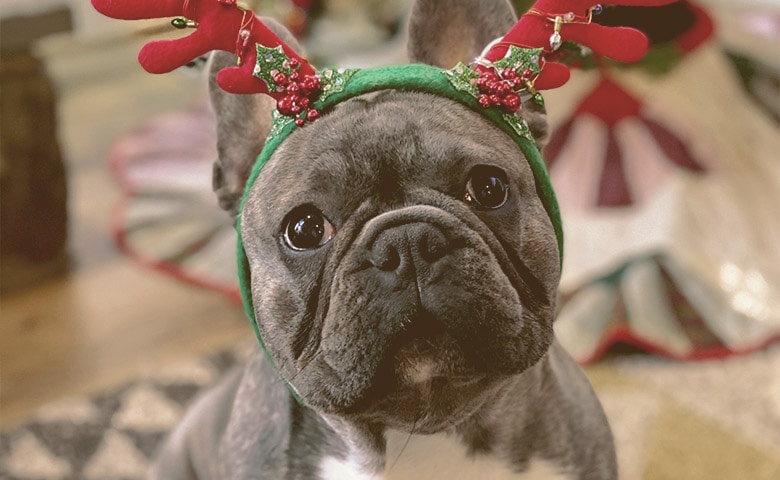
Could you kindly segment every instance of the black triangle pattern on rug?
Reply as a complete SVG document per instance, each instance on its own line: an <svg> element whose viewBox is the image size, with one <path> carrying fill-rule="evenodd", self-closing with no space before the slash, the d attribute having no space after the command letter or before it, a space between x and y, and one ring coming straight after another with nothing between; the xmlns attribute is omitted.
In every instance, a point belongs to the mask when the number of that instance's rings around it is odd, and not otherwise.
<svg viewBox="0 0 780 480"><path fill-rule="evenodd" d="M67 399L42 407L30 421L0 433L0 480L133 480L145 478L146 472L157 450L168 433L197 394L212 384L224 373L241 362L247 355L248 349L240 347L235 350L224 351L201 359L194 359L173 372L139 379L100 395Z"/></svg>
<svg viewBox="0 0 780 480"><path fill-rule="evenodd" d="M71 464L73 471L81 471L89 458L96 453L103 439L106 421L110 421L110 415L102 421L78 424L74 423L34 423L30 425L28 431L32 433L50 453L58 458L71 459Z"/></svg>
<svg viewBox="0 0 780 480"><path fill-rule="evenodd" d="M133 443L136 448L147 458L152 458L155 454L160 443L166 437L166 432L161 432L147 433L128 430L123 432Z"/></svg>
<svg viewBox="0 0 780 480"><path fill-rule="evenodd" d="M200 389L199 385L189 384L167 384L165 385L159 385L158 388L165 394L168 399L172 400L183 407L189 402Z"/></svg>

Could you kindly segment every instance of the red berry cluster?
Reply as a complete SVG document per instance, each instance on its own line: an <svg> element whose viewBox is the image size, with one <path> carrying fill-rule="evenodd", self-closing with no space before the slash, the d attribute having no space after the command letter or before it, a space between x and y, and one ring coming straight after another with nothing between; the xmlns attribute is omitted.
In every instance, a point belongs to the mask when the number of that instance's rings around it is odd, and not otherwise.
<svg viewBox="0 0 780 480"><path fill-rule="evenodd" d="M480 93L478 97L478 101L482 107L487 108L495 106L499 108L506 113L514 114L521 106L521 100L518 92L521 91L526 83L531 80L533 73L530 69L526 69L520 74L510 68L506 68L499 71L492 69L481 70L480 77L475 81Z"/></svg>
<svg viewBox="0 0 780 480"><path fill-rule="evenodd" d="M303 75L299 74L300 62L294 58L286 61L284 66L292 71L289 75L277 70L271 72L274 83L277 87L277 91L286 93L277 102L277 110L283 115L295 118L296 125L303 126L306 121L313 121L320 117L320 112L310 107L321 93L321 84L318 75Z"/></svg>

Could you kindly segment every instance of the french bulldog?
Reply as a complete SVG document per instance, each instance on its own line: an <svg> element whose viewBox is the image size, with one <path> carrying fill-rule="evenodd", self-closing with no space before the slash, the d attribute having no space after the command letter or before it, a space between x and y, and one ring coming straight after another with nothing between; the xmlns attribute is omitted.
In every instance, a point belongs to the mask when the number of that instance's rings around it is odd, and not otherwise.
<svg viewBox="0 0 780 480"><path fill-rule="evenodd" d="M483 116L451 100L425 93L382 91L346 101L319 120L295 131L276 151L255 182L239 215L239 203L253 164L271 127L272 98L262 95L232 95L216 87L213 73L236 61L228 54L213 54L210 92L217 119L219 157L215 164L214 187L221 206L240 219L244 246L251 268L251 295L267 352L258 350L243 368L200 397L162 447L150 476L154 479L311 479L324 480L369 479L612 479L617 477L613 442L605 414L581 369L554 339L553 326L561 263L554 229L538 195L532 171L516 143ZM417 0L410 15L408 48L411 61L448 68L460 61L467 62L514 24L515 14L507 0ZM541 147L547 132L543 109L529 100L521 111ZM270 19L267 23L291 46L296 42Z"/></svg>

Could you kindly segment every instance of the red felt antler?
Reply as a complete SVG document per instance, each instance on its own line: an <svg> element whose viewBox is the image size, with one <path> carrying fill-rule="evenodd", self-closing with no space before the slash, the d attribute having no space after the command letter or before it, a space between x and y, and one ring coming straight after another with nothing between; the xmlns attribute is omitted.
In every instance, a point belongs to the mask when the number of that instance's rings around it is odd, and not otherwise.
<svg viewBox="0 0 780 480"><path fill-rule="evenodd" d="M253 12L240 8L234 0L91 0L95 9L108 17L131 20L183 16L196 24L197 28L191 35L180 39L156 41L146 44L139 53L139 60L144 69L152 73L167 73L212 50L222 50L237 54L239 66L222 69L216 80L224 90L234 93L265 93L279 99L285 96L285 92L274 89L270 91L266 83L253 76L257 56L256 44L271 48L280 46L288 57L300 63L300 72L301 77L314 74L314 68L303 59L260 21Z"/></svg>
<svg viewBox="0 0 780 480"><path fill-rule="evenodd" d="M317 118L319 113L311 107L320 94L320 79L313 68L260 21L252 12L240 7L235 0L92 0L93 7L107 16L122 19L142 19L181 16L187 18L186 24L198 29L185 38L152 42L144 46L139 55L139 61L146 70L153 73L169 72L212 50L223 50L235 53L239 59L238 66L224 69L218 73L217 81L224 90L234 93L264 93L276 98L279 112L287 116L295 117L298 124ZM570 74L567 66L555 62L551 55L565 39L590 47L595 53L624 62L639 61L647 50L648 41L641 32L632 28L603 26L592 22L592 16L604 8L590 0L538 0L504 37L484 54L476 68L480 75L480 103L485 107L498 106L511 114L520 107L516 89L525 88L531 91L556 88L566 83ZM493 63L503 59L511 45L527 49L544 49L537 60L538 68L504 74L493 68ZM630 6L660 6L676 0L612 0L612 4ZM261 62L257 62L258 51L262 52Z"/></svg>
<svg viewBox="0 0 780 480"><path fill-rule="evenodd" d="M510 44L526 48L544 48L544 57L555 51L551 37L557 32L560 36L557 41L567 40L576 42L592 49L596 54L605 56L621 62L635 62L643 57L648 47L648 41L644 34L636 29L625 27L607 27L590 22L592 15L597 14L603 7L590 0L538 0L528 12L524 14L503 39L483 56L489 62L500 60L506 53ZM556 88L567 82L570 76L568 66L548 61L534 83L535 88L541 90ZM671 3L676 0L615 0L609 5L636 6L659 6Z"/></svg>

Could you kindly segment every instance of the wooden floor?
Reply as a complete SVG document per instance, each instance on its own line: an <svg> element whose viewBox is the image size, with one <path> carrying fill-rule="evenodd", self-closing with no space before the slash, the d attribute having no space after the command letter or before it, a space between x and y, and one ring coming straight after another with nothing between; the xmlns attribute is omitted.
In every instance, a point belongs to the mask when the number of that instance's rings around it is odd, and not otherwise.
<svg viewBox="0 0 780 480"><path fill-rule="evenodd" d="M179 72L157 77L142 72L135 60L140 38L117 38L99 42L84 42L66 38L46 43L43 49L59 92L60 138L66 159L69 180L70 246L73 268L67 276L0 298L0 428L19 422L44 403L60 397L98 390L119 384L130 377L184 357L234 344L239 338L252 334L240 306L214 293L185 284L137 265L117 252L110 237L110 217L120 193L106 162L106 155L115 139L154 114L190 106L204 95L202 83Z"/></svg>

